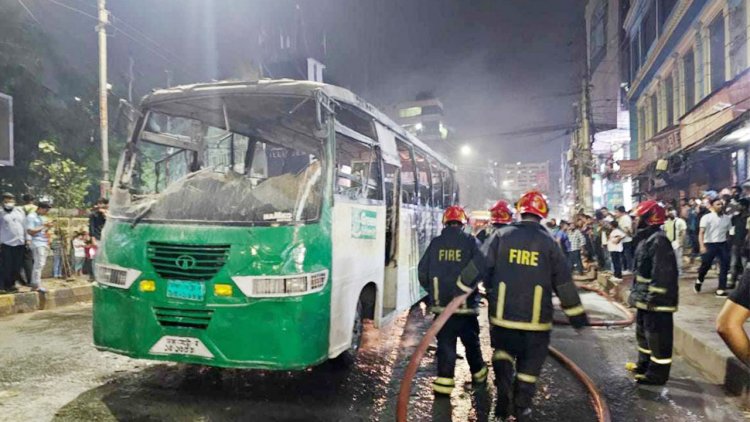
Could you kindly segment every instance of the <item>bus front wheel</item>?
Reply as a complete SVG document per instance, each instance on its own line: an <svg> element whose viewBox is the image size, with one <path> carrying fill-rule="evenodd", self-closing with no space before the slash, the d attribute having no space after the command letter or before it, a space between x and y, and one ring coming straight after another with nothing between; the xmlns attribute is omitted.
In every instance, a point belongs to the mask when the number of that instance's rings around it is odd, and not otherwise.
<svg viewBox="0 0 750 422"><path fill-rule="evenodd" d="M364 307L363 300L361 297L357 304L353 323L352 336L350 347L334 360L337 366L346 367L352 367L356 361L359 350L362 342L362 338L364 330Z"/></svg>

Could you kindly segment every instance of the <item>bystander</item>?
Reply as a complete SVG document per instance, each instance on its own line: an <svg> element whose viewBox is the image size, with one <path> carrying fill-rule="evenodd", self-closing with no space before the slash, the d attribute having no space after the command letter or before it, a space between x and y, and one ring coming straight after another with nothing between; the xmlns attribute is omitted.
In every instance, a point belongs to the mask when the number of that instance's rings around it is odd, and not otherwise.
<svg viewBox="0 0 750 422"><path fill-rule="evenodd" d="M677 263L678 276L682 276L683 262L683 246L685 242L687 231L687 223L678 214L676 209L670 207L667 214L668 218L664 225L664 231L674 250Z"/></svg>
<svg viewBox="0 0 750 422"><path fill-rule="evenodd" d="M0 291L11 292L16 292L15 282L20 278L20 273L23 263L26 236L24 223L25 215L20 207L16 207L15 198L11 193L4 193L2 196L3 203L0 212Z"/></svg>
<svg viewBox="0 0 750 422"><path fill-rule="evenodd" d="M49 230L52 226L51 222L47 221L46 216L51 208L51 205L47 202L39 202L37 211L29 213L26 217L26 229L29 236L31 236L31 248L34 259L34 265L31 275L30 284L32 291L46 292L42 285L42 274L49 252L49 242L50 244Z"/></svg>
<svg viewBox="0 0 750 422"><path fill-rule="evenodd" d="M715 258L719 259L720 270L719 275L719 286L715 293L716 296L723 297L727 296L726 288L733 287L727 285L728 272L730 261L728 243L728 237L731 226L731 221L730 217L724 214L724 203L722 199L716 196L710 203L711 211L700 219L700 227L699 238L701 257L701 265L698 273L698 277L694 285L694 291L698 294L701 290L705 277Z"/></svg>
<svg viewBox="0 0 750 422"><path fill-rule="evenodd" d="M624 261L623 266L624 270L629 272L632 270L633 260L633 246L632 242L633 228L633 222L631 217L626 211L624 206L621 205L616 208L616 219L619 229L625 233L626 237L622 240Z"/></svg>

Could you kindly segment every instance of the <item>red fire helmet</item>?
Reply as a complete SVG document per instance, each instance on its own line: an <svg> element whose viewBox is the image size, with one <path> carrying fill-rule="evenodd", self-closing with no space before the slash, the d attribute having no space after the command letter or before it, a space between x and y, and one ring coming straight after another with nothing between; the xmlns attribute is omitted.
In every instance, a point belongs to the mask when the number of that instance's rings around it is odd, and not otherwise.
<svg viewBox="0 0 750 422"><path fill-rule="evenodd" d="M490 209L490 222L494 224L508 224L512 223L512 211L506 201L498 200Z"/></svg>
<svg viewBox="0 0 750 422"><path fill-rule="evenodd" d="M450 222L459 222L462 224L466 224L468 220L466 213L462 207L453 205L449 207L444 211L443 218L443 223L444 225Z"/></svg>
<svg viewBox="0 0 750 422"><path fill-rule="evenodd" d="M543 219L547 217L549 213L549 208L546 200L542 194L537 191L531 191L524 194L519 200L516 208L520 214L530 214L535 215Z"/></svg>
<svg viewBox="0 0 750 422"><path fill-rule="evenodd" d="M634 212L636 216L645 220L648 225L663 225L666 219L666 209L656 201L652 200L649 200L639 203L636 207Z"/></svg>

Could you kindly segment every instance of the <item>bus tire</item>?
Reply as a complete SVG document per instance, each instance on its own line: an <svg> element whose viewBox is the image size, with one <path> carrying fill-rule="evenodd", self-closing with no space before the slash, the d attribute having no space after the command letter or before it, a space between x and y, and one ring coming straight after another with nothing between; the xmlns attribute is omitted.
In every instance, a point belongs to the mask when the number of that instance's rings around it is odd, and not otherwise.
<svg viewBox="0 0 750 422"><path fill-rule="evenodd" d="M350 348L341 353L341 354L333 360L337 367L348 368L355 364L362 341L362 339L364 328L364 308L363 299L361 296L356 307L352 330L352 338Z"/></svg>

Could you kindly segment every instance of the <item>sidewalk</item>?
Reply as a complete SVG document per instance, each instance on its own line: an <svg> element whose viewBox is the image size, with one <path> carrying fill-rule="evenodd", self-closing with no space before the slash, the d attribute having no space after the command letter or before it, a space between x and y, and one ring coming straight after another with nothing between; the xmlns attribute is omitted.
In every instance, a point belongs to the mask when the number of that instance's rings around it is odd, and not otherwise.
<svg viewBox="0 0 750 422"><path fill-rule="evenodd" d="M50 279L43 279L42 284L47 290L47 293L31 292L29 288L24 286L19 287L19 293L7 294L0 294L0 316L4 316L24 312L32 312L37 310L50 309L73 304L79 302L85 302L90 301L92 297L91 285L86 276L78 278L73 278L68 280Z"/></svg>
<svg viewBox="0 0 750 422"><path fill-rule="evenodd" d="M735 358L716 332L715 325L716 318L726 299L714 297L714 292L718 284L717 275L713 270L709 272L700 295L693 292L693 284L697 276L697 266L685 267L685 273L680 280L679 309L674 315L674 351L679 354L700 370L711 381L723 386L731 394L739 396L746 400L750 400L750 369ZM615 286L605 283L601 276L598 281L610 291L620 301L627 303L633 275L624 277L624 281Z"/></svg>

